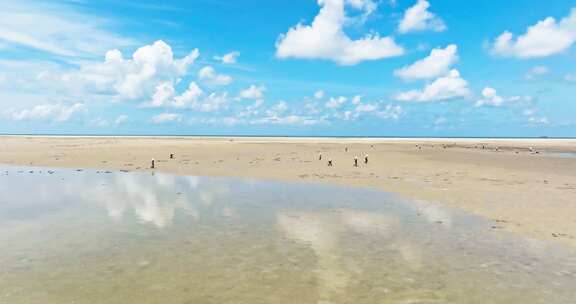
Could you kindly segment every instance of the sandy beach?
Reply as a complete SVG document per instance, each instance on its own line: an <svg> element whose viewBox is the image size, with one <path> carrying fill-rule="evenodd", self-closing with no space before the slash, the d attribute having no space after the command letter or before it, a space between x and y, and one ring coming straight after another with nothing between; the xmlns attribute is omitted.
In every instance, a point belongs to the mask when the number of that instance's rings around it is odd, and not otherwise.
<svg viewBox="0 0 576 304"><path fill-rule="evenodd" d="M48 137L2 136L0 140L0 164L138 171L150 171L150 159L156 159L155 171L189 175L214 176L227 176L307 182L331 183L348 186L371 188L395 193L410 198L459 209L486 217L494 221L493 229L503 229L536 238L576 246L576 140L524 139L515 140L459 139L353 139L327 138L245 138L113 137ZM353 157L358 157L359 167L353 166ZM368 165L363 163L364 155L368 155ZM326 166L329 159L333 160L333 167ZM168 157L173 152L174 160Z"/></svg>

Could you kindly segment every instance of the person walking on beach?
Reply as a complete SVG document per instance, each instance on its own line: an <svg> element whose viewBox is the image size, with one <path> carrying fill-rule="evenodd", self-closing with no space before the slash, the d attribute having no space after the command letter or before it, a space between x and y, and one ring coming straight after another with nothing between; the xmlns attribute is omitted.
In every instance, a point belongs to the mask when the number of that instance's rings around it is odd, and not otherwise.
<svg viewBox="0 0 576 304"><path fill-rule="evenodd" d="M328 161L328 165L329 167L333 166L333 164L332 159L329 159Z"/></svg>
<svg viewBox="0 0 576 304"><path fill-rule="evenodd" d="M319 158L318 158L321 162L322 158L322 153L319 153Z"/></svg>
<svg viewBox="0 0 576 304"><path fill-rule="evenodd" d="M155 161L153 158L151 161L151 169L154 169L155 167Z"/></svg>
<svg viewBox="0 0 576 304"><path fill-rule="evenodd" d="M368 164L368 154L366 154L364 158L364 163L367 164Z"/></svg>
<svg viewBox="0 0 576 304"><path fill-rule="evenodd" d="M354 159L354 166L357 167L358 167L358 157L355 156Z"/></svg>

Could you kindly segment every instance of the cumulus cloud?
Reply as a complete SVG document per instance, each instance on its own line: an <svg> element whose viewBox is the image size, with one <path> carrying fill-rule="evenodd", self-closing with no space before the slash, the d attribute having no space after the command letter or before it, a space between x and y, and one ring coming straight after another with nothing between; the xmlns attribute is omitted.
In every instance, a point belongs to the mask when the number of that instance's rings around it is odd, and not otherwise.
<svg viewBox="0 0 576 304"><path fill-rule="evenodd" d="M319 90L314 93L314 98L316 99L320 99L324 98L325 94L326 93L322 90Z"/></svg>
<svg viewBox="0 0 576 304"><path fill-rule="evenodd" d="M204 93L200 87L193 81L192 81L184 92L178 95L177 96L174 86L171 82L163 82L157 85L149 106L156 107L188 108L192 108L196 107L201 97Z"/></svg>
<svg viewBox="0 0 576 304"><path fill-rule="evenodd" d="M452 69L448 74L448 75L438 78L431 83L426 85L423 90L413 90L401 93L395 96L395 99L401 101L422 102L441 101L468 96L470 92L468 86L466 79L461 78L460 74L456 69Z"/></svg>
<svg viewBox="0 0 576 304"><path fill-rule="evenodd" d="M68 104L56 103L54 104L44 104L36 105L28 109L10 109L5 112L7 118L15 121L36 120L63 122L67 121L75 114L85 109L84 104L80 103Z"/></svg>
<svg viewBox="0 0 576 304"><path fill-rule="evenodd" d="M361 0L318 0L318 4L321 8L319 13L315 17L311 25L298 24L279 37L276 46L276 57L281 58L321 59L330 60L342 65L353 65L366 60L374 60L398 56L404 54L404 49L400 46L390 37L380 37L378 33L368 35L356 40L351 39L344 31L344 27L350 19L346 16L345 7L349 6L355 9L361 9L368 14L374 10L374 6L366 4L373 1Z"/></svg>
<svg viewBox="0 0 576 304"><path fill-rule="evenodd" d="M529 103L534 99L529 96L519 96L503 97L497 94L496 88L489 87L485 87L482 91L482 98L475 102L475 106L478 107L486 106L499 107L504 105L508 103Z"/></svg>
<svg viewBox="0 0 576 304"><path fill-rule="evenodd" d="M423 31L427 30L439 32L446 30L446 26L443 20L438 17L434 14L428 11L430 4L427 0L418 0L416 4L405 11L404 15L399 24L398 29L399 33L406 33L419 31Z"/></svg>
<svg viewBox="0 0 576 304"><path fill-rule="evenodd" d="M156 87L156 91L149 102L142 105L146 107L157 107L177 109L191 109L203 112L213 112L228 108L230 100L228 96L228 92L217 92L205 93L193 80L181 94L176 94L176 91L172 83L168 82L161 83Z"/></svg>
<svg viewBox="0 0 576 304"><path fill-rule="evenodd" d="M359 105L361 103L363 96L361 95L357 95L353 97L351 101L353 105Z"/></svg>
<svg viewBox="0 0 576 304"><path fill-rule="evenodd" d="M548 17L527 28L526 32L515 38L513 33L506 31L496 38L492 48L492 52L497 55L520 58L524 59L531 58L545 57L564 52L576 42L576 8L573 8L568 16L562 19L558 23L554 17Z"/></svg>
<svg viewBox="0 0 576 304"><path fill-rule="evenodd" d="M199 55L198 49L194 49L187 55L181 58L175 58L170 46L163 41L159 40L150 45L146 45L137 49L129 59L124 58L120 50L111 50L106 53L104 62L82 64L79 69L70 71L48 70L39 74L37 81L51 87L59 87L64 89L68 92L75 92L79 95L86 97L97 95L111 95L113 100L117 101L138 100L150 98L159 84L165 82L175 82L181 77L187 74L189 66L193 64Z"/></svg>
<svg viewBox="0 0 576 304"><path fill-rule="evenodd" d="M378 106L374 104L358 104L355 108L355 112L373 112L377 110L378 108Z"/></svg>
<svg viewBox="0 0 576 304"><path fill-rule="evenodd" d="M214 56L214 59L220 61L224 64L232 64L237 63L237 59L240 55L240 52L236 51L234 51L221 56Z"/></svg>
<svg viewBox="0 0 576 304"><path fill-rule="evenodd" d="M344 105L346 103L347 99L346 97L342 96L338 97L332 97L326 102L325 106L330 109L337 109Z"/></svg>
<svg viewBox="0 0 576 304"><path fill-rule="evenodd" d="M210 66L205 66L207 67L203 67L198 73L198 76L199 80L209 85L224 86L229 84L232 82L232 78L228 75L221 74L217 74L214 68Z"/></svg>
<svg viewBox="0 0 576 304"><path fill-rule="evenodd" d="M378 116L384 119L398 120L403 116L404 116L406 112L405 111L400 105L387 104L382 110L377 113Z"/></svg>
<svg viewBox="0 0 576 304"><path fill-rule="evenodd" d="M181 114L173 113L162 113L152 117L151 121L155 124L160 124L172 122L181 122L182 120L182 116Z"/></svg>
<svg viewBox="0 0 576 304"><path fill-rule="evenodd" d="M188 55L180 59L175 59L171 47L163 41L159 40L150 45L143 46L136 50L132 56L132 60L124 60L121 53L117 50L109 51L106 55L106 63L117 70L127 70L127 72L119 75L121 79L116 83L115 88L121 95L131 99L139 98L145 95L148 86L153 83L158 82L164 79L173 79L185 74L189 65L195 62L200 52L196 49L192 50Z"/></svg>
<svg viewBox="0 0 576 304"><path fill-rule="evenodd" d="M498 107L502 105L504 101L502 97L498 95L496 90L494 88L490 87L486 87L482 90L482 94L483 98L477 101L475 105L476 107L485 106L485 105Z"/></svg>
<svg viewBox="0 0 576 304"><path fill-rule="evenodd" d="M249 123L252 124L266 124L287 125L291 125L310 126L325 123L325 121L321 118L310 117L301 115L296 115L292 114L290 115L281 116L277 115L269 116L254 120Z"/></svg>
<svg viewBox="0 0 576 304"><path fill-rule="evenodd" d="M352 100L356 99L358 101L355 103L351 103L355 106L353 108L334 114L334 117L337 118L347 120L355 120L364 115L371 115L378 118L388 120L398 120L406 113L400 105L385 104L381 101L377 102L362 102L356 97L361 97L361 95L356 95Z"/></svg>
<svg viewBox="0 0 576 304"><path fill-rule="evenodd" d="M275 113L282 113L288 110L288 104L284 101L280 101L274 105L271 110Z"/></svg>
<svg viewBox="0 0 576 304"><path fill-rule="evenodd" d="M450 68L458 59L457 51L458 49L456 45L452 44L444 48L434 48L427 57L417 61L410 65L394 71L395 75L405 80L430 79L438 77L447 74Z"/></svg>
<svg viewBox="0 0 576 304"><path fill-rule="evenodd" d="M199 103L197 107L199 111L206 112L212 112L224 109L228 107L229 101L228 93L226 92L219 93L213 92L208 95L203 99L201 103Z"/></svg>
<svg viewBox="0 0 576 304"><path fill-rule="evenodd" d="M262 99L264 96L264 91L267 89L263 86L260 86L252 85L247 88L241 91L239 95L240 99L254 99L254 100L258 99Z"/></svg>

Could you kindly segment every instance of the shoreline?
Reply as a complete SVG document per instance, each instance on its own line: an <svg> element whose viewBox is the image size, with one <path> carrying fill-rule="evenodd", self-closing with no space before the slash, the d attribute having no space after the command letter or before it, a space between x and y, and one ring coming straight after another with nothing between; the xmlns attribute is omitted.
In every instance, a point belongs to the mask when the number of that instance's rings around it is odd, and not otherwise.
<svg viewBox="0 0 576 304"><path fill-rule="evenodd" d="M451 137L404 136L297 136L277 135L279 136L269 135L260 136L252 135L134 135L78 134L0 134L0 138L59 138L155 138L160 139L162 138L185 139L262 139L266 140L273 139L285 139L289 140L306 139L339 140L359 140L382 141L476 141L566 141L576 142L576 137L461 137L457 136Z"/></svg>
<svg viewBox="0 0 576 304"><path fill-rule="evenodd" d="M495 221L497 228L576 247L576 140L535 139L529 140L446 139L440 140L407 138L403 139L316 138L220 137L92 137L0 136L0 163L12 165L109 170L150 171L149 162L153 157L158 162L155 171L182 175L223 176L290 181L326 183L379 190L476 214ZM549 152L574 153L575 157L553 157ZM360 167L353 167L352 160L355 155L360 159ZM334 159L334 167L328 167L325 163L327 158ZM368 166L361 162L365 154L370 155ZM325 157L322 161L317 160L319 152ZM175 153L175 159L169 159L169 153Z"/></svg>

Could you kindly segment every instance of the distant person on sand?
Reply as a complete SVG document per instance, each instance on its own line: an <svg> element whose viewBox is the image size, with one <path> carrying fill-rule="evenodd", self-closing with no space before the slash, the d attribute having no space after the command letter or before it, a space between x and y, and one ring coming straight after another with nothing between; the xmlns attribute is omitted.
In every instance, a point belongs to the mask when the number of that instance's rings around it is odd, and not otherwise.
<svg viewBox="0 0 576 304"><path fill-rule="evenodd" d="M155 161L153 158L151 161L151 169L154 169L155 167Z"/></svg>
<svg viewBox="0 0 576 304"><path fill-rule="evenodd" d="M368 154L366 154L364 158L364 163L367 164L368 164Z"/></svg>
<svg viewBox="0 0 576 304"><path fill-rule="evenodd" d="M355 156L354 159L354 166L357 167L358 167L358 157Z"/></svg>
<svg viewBox="0 0 576 304"><path fill-rule="evenodd" d="M333 166L333 164L332 159L329 159L328 161L328 165L329 167Z"/></svg>
<svg viewBox="0 0 576 304"><path fill-rule="evenodd" d="M322 153L319 153L319 160L322 160Z"/></svg>
<svg viewBox="0 0 576 304"><path fill-rule="evenodd" d="M174 154L171 153L170 155L170 159L173 159L174 158Z"/></svg>

